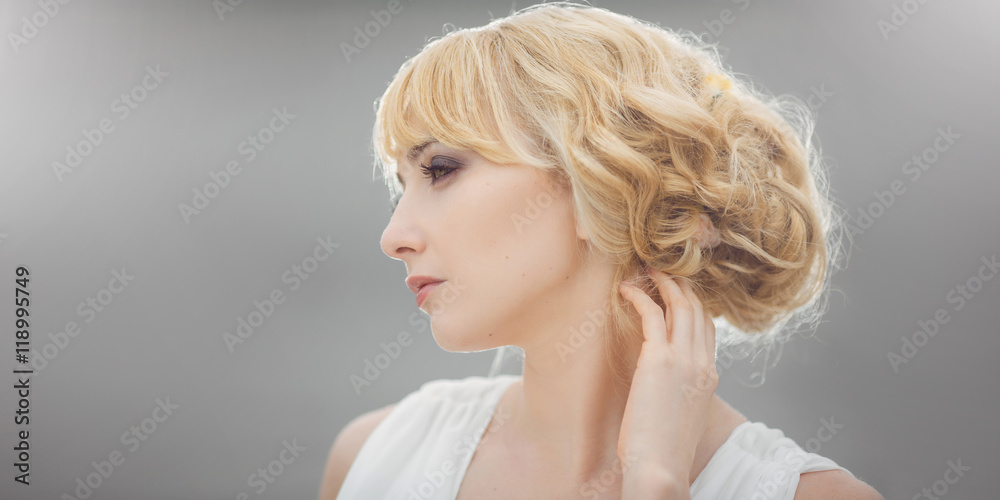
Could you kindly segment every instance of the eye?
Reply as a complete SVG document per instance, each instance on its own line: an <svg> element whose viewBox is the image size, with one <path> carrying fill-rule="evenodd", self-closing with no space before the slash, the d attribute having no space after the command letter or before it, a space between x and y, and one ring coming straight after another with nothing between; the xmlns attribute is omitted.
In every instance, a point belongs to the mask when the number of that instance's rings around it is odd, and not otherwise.
<svg viewBox="0 0 1000 500"><path fill-rule="evenodd" d="M430 178L432 185L442 178L446 177L452 173L458 167L449 166L442 164L434 164L432 160L431 166L421 166L421 170L424 174L424 176ZM434 172L444 172L440 175L434 175Z"/></svg>
<svg viewBox="0 0 1000 500"><path fill-rule="evenodd" d="M434 160L438 160L439 157L434 157L430 166L421 165L421 170L424 176L431 179L431 185L436 184L439 180L452 174L452 172L459 169L461 167L448 165L448 162L442 161L435 164ZM394 212L402 195L401 193L390 200L391 209ZM440 172L440 174L435 174L436 172Z"/></svg>

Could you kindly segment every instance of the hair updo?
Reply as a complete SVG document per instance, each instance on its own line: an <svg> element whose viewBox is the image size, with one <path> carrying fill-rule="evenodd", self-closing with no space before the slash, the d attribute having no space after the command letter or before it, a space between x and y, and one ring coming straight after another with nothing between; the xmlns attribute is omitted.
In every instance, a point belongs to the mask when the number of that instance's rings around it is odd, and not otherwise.
<svg viewBox="0 0 1000 500"><path fill-rule="evenodd" d="M591 237L588 244L618 265L611 292L610 330L623 337L609 344L618 355L630 336L642 339L635 312L616 289L620 280L634 281L664 307L650 280L635 278L645 264L676 277L688 278L706 309L716 321L721 345L769 345L802 324L816 322L823 313L829 274L838 252L841 218L827 195L825 172L811 141L813 121L810 109L796 97L772 97L742 82L724 68L714 46L685 31L681 34L600 8L561 2L531 6L479 28L455 30L433 40L400 68L378 103L373 139L376 158L392 194L398 194L394 172L396 160L410 148L432 137L451 147L473 150L494 163L519 163L545 170L553 181L571 188L575 215ZM695 241L702 212L717 226L722 243L704 249Z"/></svg>

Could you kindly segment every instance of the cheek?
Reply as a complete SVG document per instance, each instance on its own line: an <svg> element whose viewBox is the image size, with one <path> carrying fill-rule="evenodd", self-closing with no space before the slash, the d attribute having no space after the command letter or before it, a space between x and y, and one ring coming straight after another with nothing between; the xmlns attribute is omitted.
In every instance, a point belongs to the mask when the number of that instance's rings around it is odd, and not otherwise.
<svg viewBox="0 0 1000 500"><path fill-rule="evenodd" d="M461 210L462 227L467 228L466 234L456 235L468 245L461 259L469 265L468 272L478 289L482 286L485 300L506 302L519 300L517 296L532 295L532 289L540 288L547 289L555 282L565 282L566 275L576 261L576 236L568 197L547 187L539 181L503 182L499 180L485 184L466 201L468 210Z"/></svg>
<svg viewBox="0 0 1000 500"><path fill-rule="evenodd" d="M492 335L490 342L510 343L517 340L509 335L526 329L525 325L550 312L549 302L570 284L566 278L578 269L577 242L569 197L546 189L544 184L527 177L513 176L492 178L456 195L448 204L454 208L442 221L447 243L444 266L453 280L451 292L437 292L432 307L437 309L433 315L437 342L448 350L465 351L487 348L482 341Z"/></svg>

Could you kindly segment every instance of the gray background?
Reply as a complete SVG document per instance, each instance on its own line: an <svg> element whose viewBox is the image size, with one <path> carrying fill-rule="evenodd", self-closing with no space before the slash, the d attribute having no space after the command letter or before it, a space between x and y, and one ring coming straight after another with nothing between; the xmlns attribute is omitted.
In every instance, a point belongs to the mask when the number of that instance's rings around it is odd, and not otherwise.
<svg viewBox="0 0 1000 500"><path fill-rule="evenodd" d="M156 499L314 498L332 440L345 424L360 413L394 402L431 379L486 375L495 352L452 354L438 348L403 281L405 267L382 254L378 241L390 215L387 189L373 176L370 142L374 103L400 64L447 24L473 28L511 11L510 1L401 2L402 9L349 63L341 50L388 2L243 2L220 18L210 2L70 2L49 18L36 2L4 2L0 11L0 96L0 332L0 444L3 498L59 499L117 449L124 458L91 498ZM996 162L999 3L982 1L723 2L621 2L596 4L666 26L704 32L720 42L728 64L771 92L808 98L820 89L829 95L817 103L819 141L830 168L833 194L854 217L880 202L883 209L872 225L856 236L846 267L834 276L830 308L814 337L791 341L761 387L747 387L755 368L743 362L723 371L719 394L753 420L762 421L850 469L889 498L910 498L944 477L950 459L972 467L944 496L951 498L990 498L995 492L998 444L1000 281L975 282L981 264L1000 250ZM31 380L31 486L13 482L14 411L13 278L18 265L31 267L32 348L56 354ZM287 298L233 353L222 337L276 288ZM895 373L887 357L941 308L951 320ZM403 331L416 339L358 395L349 380ZM178 209L232 160L243 170L187 224ZM80 164L58 179L52 166L105 118L115 126ZM281 276L312 254L318 236L340 245L294 292ZM250 163L238 145L268 125L274 107L296 116ZM126 118L115 110L115 100L141 82L149 65L169 73ZM180 406L133 451L119 437L154 414L156 398ZM904 169L905 162L933 147L941 127L960 135L916 181ZM248 482L292 441L305 448L260 494ZM91 317L77 305L98 294L122 268L135 278L102 311ZM10 38L33 16L48 20L26 43L15 48ZM904 5L920 7L885 38L878 27ZM949 294L966 283L978 289L959 311ZM827 443L815 440L826 418L842 426ZM734 21L714 36L707 29L729 8ZM877 199L895 181L906 189L889 204ZM81 330L58 348L55 340L72 320Z"/></svg>

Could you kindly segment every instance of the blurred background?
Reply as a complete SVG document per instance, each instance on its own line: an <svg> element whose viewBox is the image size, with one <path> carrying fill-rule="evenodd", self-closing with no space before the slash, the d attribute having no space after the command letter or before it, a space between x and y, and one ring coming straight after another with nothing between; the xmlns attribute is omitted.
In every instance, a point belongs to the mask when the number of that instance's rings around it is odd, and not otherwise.
<svg viewBox="0 0 1000 500"><path fill-rule="evenodd" d="M70 1L43 0L0 3L0 242L0 374L1 497L32 499L71 498L144 499L315 498L329 449L341 427L362 413L397 401L429 380L487 374L496 352L448 353L439 348L403 280L406 267L382 254L378 241L390 216L389 193L372 168L373 105L401 64L446 27L478 27L531 2L485 1ZM718 41L726 64L772 93L804 99L818 113L817 141L830 168L831 193L852 217L852 246L845 267L834 276L828 312L813 336L788 342L760 385L757 366L744 359L722 369L718 394L749 418L781 429L801 445L834 460L890 498L918 498L925 491L947 498L994 498L1000 438L995 426L1000 398L1000 283L997 264L1000 171L996 158L1000 35L992 24L1000 15L996 2L723 0L694 2L622 1L594 5ZM17 267L29 270L31 350L24 364L15 357ZM404 331L414 340L358 390L352 382ZM18 431L30 430L30 486L16 483ZM18 373L30 366L30 424L18 423ZM970 468L956 481L948 470L955 464ZM519 373L515 357L502 366L504 372Z"/></svg>

